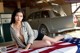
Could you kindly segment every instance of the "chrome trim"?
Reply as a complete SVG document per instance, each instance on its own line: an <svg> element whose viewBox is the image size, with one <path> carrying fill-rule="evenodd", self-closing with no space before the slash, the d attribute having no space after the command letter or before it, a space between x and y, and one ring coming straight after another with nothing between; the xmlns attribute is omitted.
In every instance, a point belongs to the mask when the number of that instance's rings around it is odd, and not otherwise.
<svg viewBox="0 0 80 53"><path fill-rule="evenodd" d="M75 29L80 30L80 27L73 27L75 28L70 28L59 30L58 31L58 32L62 32L70 30L77 30Z"/></svg>

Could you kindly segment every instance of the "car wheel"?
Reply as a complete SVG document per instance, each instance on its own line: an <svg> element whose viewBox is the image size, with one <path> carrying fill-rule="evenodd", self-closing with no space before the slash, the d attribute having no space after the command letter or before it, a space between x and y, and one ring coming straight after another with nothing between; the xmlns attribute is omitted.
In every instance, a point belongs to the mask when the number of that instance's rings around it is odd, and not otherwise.
<svg viewBox="0 0 80 53"><path fill-rule="evenodd" d="M49 33L47 27L45 25L41 25L39 29L39 32L43 34L48 35Z"/></svg>

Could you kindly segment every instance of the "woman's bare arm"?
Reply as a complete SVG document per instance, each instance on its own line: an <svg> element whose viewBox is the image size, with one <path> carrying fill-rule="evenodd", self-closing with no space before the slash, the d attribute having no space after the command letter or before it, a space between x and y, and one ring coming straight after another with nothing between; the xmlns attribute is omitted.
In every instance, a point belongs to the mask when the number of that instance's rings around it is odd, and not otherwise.
<svg viewBox="0 0 80 53"><path fill-rule="evenodd" d="M30 42L29 45L28 43L25 49L29 50L28 49L30 48L31 44Z"/></svg>

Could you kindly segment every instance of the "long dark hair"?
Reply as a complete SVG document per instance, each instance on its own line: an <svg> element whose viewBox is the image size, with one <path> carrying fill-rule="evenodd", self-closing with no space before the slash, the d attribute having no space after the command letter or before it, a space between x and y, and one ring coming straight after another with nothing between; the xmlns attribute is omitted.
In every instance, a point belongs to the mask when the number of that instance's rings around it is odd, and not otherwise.
<svg viewBox="0 0 80 53"><path fill-rule="evenodd" d="M22 9L18 8L14 10L12 14L11 21L11 23L9 24L15 23L15 17L18 12L22 12L23 14L23 20L21 21L25 21L25 17L24 12Z"/></svg>

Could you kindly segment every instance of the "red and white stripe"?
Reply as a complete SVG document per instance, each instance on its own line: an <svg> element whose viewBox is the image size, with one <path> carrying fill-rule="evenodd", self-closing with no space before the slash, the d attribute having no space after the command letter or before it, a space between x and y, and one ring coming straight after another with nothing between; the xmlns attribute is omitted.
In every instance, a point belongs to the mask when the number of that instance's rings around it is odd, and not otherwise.
<svg viewBox="0 0 80 53"><path fill-rule="evenodd" d="M32 49L27 50L29 51L26 50L24 51L19 48L16 48L15 45L5 47L7 48L7 51L4 53L76 53L77 49L77 46L74 44L69 43L65 42L60 42L58 43L57 43L51 46L47 47L40 48Z"/></svg>

